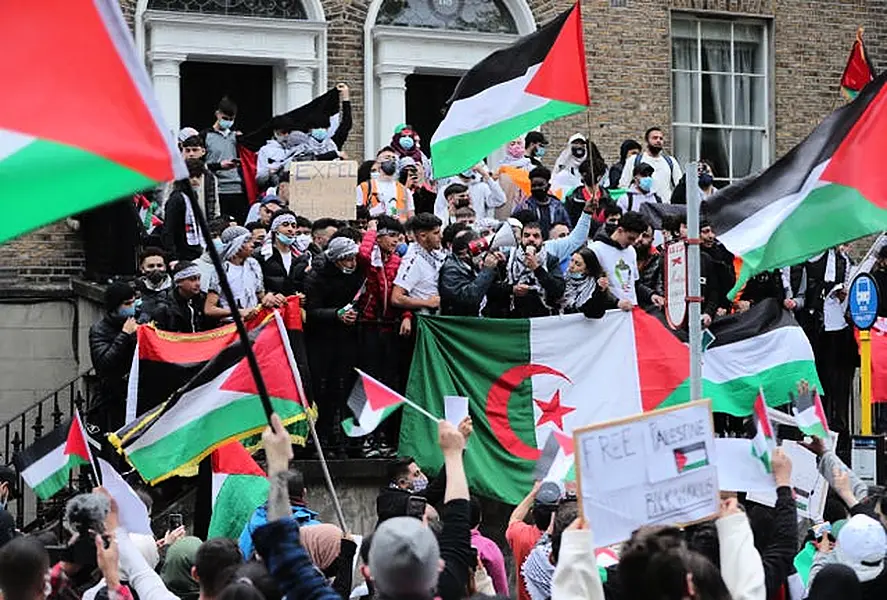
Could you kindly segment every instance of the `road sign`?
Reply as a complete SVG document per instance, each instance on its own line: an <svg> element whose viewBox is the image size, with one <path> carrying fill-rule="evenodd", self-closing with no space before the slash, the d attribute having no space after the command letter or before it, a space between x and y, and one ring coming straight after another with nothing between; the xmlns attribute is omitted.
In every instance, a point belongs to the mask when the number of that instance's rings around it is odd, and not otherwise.
<svg viewBox="0 0 887 600"><path fill-rule="evenodd" d="M879 292L876 281L869 273L861 273L856 276L851 284L848 296L848 303L851 319L859 330L867 330L871 328L877 318L879 299Z"/></svg>
<svg viewBox="0 0 887 600"><path fill-rule="evenodd" d="M687 250L685 242L677 241L667 245L664 259L665 263L664 273L665 279L665 297L666 303L665 312L669 326L677 330L684 326L687 315L688 280L687 259Z"/></svg>

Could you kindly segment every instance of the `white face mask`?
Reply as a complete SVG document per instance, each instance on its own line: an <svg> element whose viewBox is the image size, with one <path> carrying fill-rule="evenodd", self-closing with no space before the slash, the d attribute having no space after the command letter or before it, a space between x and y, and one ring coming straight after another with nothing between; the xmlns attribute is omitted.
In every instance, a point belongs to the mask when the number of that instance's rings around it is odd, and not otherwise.
<svg viewBox="0 0 887 600"><path fill-rule="evenodd" d="M300 252L304 252L308 247L312 241L312 237L308 234L300 234L295 236L295 246Z"/></svg>

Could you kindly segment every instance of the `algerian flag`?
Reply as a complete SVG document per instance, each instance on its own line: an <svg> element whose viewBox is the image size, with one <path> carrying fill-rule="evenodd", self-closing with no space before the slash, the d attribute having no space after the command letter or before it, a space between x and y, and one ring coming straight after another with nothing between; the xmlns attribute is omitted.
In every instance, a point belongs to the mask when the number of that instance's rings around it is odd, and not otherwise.
<svg viewBox="0 0 887 600"><path fill-rule="evenodd" d="M0 225L0 242L41 226L160 183L188 177L184 162L176 147L169 127L164 123L145 68L132 43L132 35L122 15L119 0L70 0L48 4L37 1L4 2L0 27L0 54L9 58L0 62L0 78L7 90L0 98L0 204L5 210ZM14 210L24 198L65 198L36 210Z"/></svg>
<svg viewBox="0 0 887 600"><path fill-rule="evenodd" d="M791 395L797 427L804 433L825 440L829 440L829 430L825 413L818 390L808 388L795 395Z"/></svg>
<svg viewBox="0 0 887 600"><path fill-rule="evenodd" d="M772 473L772 456L776 446L775 434L768 413L764 397L763 390L760 390L755 402L753 415L756 431L751 448L752 455L759 459L763 465L766 473Z"/></svg>
<svg viewBox="0 0 887 600"><path fill-rule="evenodd" d="M887 72L865 86L854 101L829 114L810 135L761 174L741 180L721 190L706 200L706 213L719 239L742 263L735 287L730 292L732 298L755 274L800 263L839 244L887 229L887 189L884 185L880 164L874 157L880 153L887 128Z"/></svg>
<svg viewBox="0 0 887 600"><path fill-rule="evenodd" d="M358 370L359 377L355 383L347 403L356 418L347 417L342 423L343 431L350 437L362 437L374 431L382 421L386 419L407 401L402 396L382 383L363 372Z"/></svg>
<svg viewBox="0 0 887 600"><path fill-rule="evenodd" d="M573 7L531 34L523 37L510 46L493 53L474 66L462 77L449 101L449 111L431 139L431 150L435 178L456 175L469 168L499 147L543 123L586 110L589 100L581 12L578 2Z"/></svg>
<svg viewBox="0 0 887 600"><path fill-rule="evenodd" d="M223 537L234 539L239 538L245 526L256 509L266 502L270 485L263 471L239 442L231 442L213 451L211 460L212 466L212 514L207 538Z"/></svg>
<svg viewBox="0 0 887 600"><path fill-rule="evenodd" d="M90 464L92 460L91 451L88 445L87 436L78 413L75 412L74 417L51 432L35 441L32 445L15 456L14 463L20 475L41 500L47 500L68 485L72 469L77 466Z"/></svg>
<svg viewBox="0 0 887 600"><path fill-rule="evenodd" d="M574 446L572 437L563 434L553 429L550 434L535 467L534 479L538 481L554 481L559 482L575 480Z"/></svg>

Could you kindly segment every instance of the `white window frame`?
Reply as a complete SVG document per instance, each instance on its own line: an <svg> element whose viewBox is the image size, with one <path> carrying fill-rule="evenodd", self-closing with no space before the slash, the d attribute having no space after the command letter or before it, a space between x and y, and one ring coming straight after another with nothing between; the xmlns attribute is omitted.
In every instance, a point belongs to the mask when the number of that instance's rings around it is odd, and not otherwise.
<svg viewBox="0 0 887 600"><path fill-rule="evenodd" d="M692 162L701 158L701 139L703 130L729 130L728 157L728 173L717 173L715 178L717 182L731 183L743 178L733 176L733 131L754 131L763 133L760 151L762 170L767 168L771 162L772 94L770 22L764 19L731 18L725 15L721 17L680 12L671 13L670 25L673 31L675 21L692 22L696 30L696 70L675 68L672 39L673 33L670 36L671 63L670 68L671 80L669 85L673 87L675 74L682 74L694 76L692 81L698 82L695 91L699 113L698 122L688 121L676 121L672 117L672 140L676 139L676 127L694 129L692 156L682 157ZM705 75L729 76L731 81L730 89L731 99L732 121L736 121L736 108L735 97L737 76L763 79L765 88L765 107L763 125L739 125L704 123L702 115L703 95L702 78ZM730 25L730 72L702 71L702 25L706 22ZM759 27L762 32L761 47L763 54L763 74L749 73L737 73L735 61L735 28L738 25Z"/></svg>

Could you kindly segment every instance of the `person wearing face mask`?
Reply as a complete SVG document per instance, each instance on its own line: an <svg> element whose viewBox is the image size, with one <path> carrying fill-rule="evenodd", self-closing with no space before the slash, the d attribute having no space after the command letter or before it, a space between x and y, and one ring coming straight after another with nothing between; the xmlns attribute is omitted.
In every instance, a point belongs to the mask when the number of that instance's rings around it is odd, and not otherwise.
<svg viewBox="0 0 887 600"><path fill-rule="evenodd" d="M516 206L514 213L523 210L533 211L541 228L543 239L547 239L552 223L562 222L572 227L573 222L562 202L556 197L549 193L551 176L551 171L544 167L537 167L530 172L531 196Z"/></svg>
<svg viewBox="0 0 887 600"><path fill-rule="evenodd" d="M603 160L597 153L593 152L595 160L585 160L579 166L579 173L583 183L566 197L564 203L572 222L577 223L587 202L591 201L593 206L591 231L589 235L594 235L604 222L604 207L614 204L607 189L598 183L598 179L606 166Z"/></svg>
<svg viewBox="0 0 887 600"><path fill-rule="evenodd" d="M581 133L576 133L570 137L566 146L555 162L554 170L555 178L564 183L559 187L571 188L582 184L579 169L580 164L589 158L588 142L587 138Z"/></svg>
<svg viewBox="0 0 887 600"><path fill-rule="evenodd" d="M426 171L422 164L417 162L412 158L408 156L398 159L398 170L399 174L398 179L412 194L416 213L426 212L433 212L436 199L436 193L425 177Z"/></svg>
<svg viewBox="0 0 887 600"><path fill-rule="evenodd" d="M205 247L205 240L199 229L189 196L200 183L203 172L203 165L199 160L191 159L184 161L188 170L189 179L176 181L173 185L172 191L165 205L165 220L161 239L171 261L176 260L194 260L200 257Z"/></svg>
<svg viewBox="0 0 887 600"><path fill-rule="evenodd" d="M293 128L289 119L285 114L273 117L271 124L273 135L258 152L256 162L256 182L260 189L264 189L268 187L277 185L279 174L289 169L293 158L292 148L289 147L290 134Z"/></svg>
<svg viewBox="0 0 887 600"><path fill-rule="evenodd" d="M640 211L640 206L646 203L662 203L661 197L653 191L654 181L654 168L649 164L643 162L635 166L633 180L628 190L617 202L624 212L635 211Z"/></svg>
<svg viewBox="0 0 887 600"><path fill-rule="evenodd" d="M505 193L499 184L490 173L485 164L481 161L472 167L453 177L440 180L438 184L438 195L435 205L435 214L440 218L449 208L445 194L446 189L451 185L456 183L466 186L471 203L477 218L494 218L496 208L504 205L507 200Z"/></svg>
<svg viewBox="0 0 887 600"><path fill-rule="evenodd" d="M356 188L356 205L368 207L371 218L384 214L397 218L403 223L415 213L412 192L397 179L397 155L392 148L386 146L377 153L378 177L359 184Z"/></svg>
<svg viewBox="0 0 887 600"><path fill-rule="evenodd" d="M453 239L451 252L444 261L439 274L439 286L441 301L441 316L456 316L479 317L487 293L497 277L498 266L506 259L500 252L485 252L481 257L472 251L471 244L481 238L475 230L468 229L459 232Z"/></svg>
<svg viewBox="0 0 887 600"><path fill-rule="evenodd" d="M136 343L137 322L135 304L135 292L129 284L117 281L108 286L104 296L105 311L101 319L91 326L89 332L89 344L91 360L99 379L98 405L102 405L102 410L95 413L105 417L104 427L104 431L111 431L122 424L124 415L126 392L126 378L131 366Z"/></svg>
<svg viewBox="0 0 887 600"><path fill-rule="evenodd" d="M223 231L234 224L228 216L223 215L213 219L208 222L209 229L213 240L213 244L220 256L222 251L223 245L220 238ZM201 289L205 290L208 289L211 274L215 272L213 264L207 247L196 262L200 271L201 281Z"/></svg>
<svg viewBox="0 0 887 600"><path fill-rule="evenodd" d="M248 206L248 202L241 176L236 137L240 134L234 128L237 106L230 98L225 97L220 101L215 114L215 121L212 127L204 133L207 167L216 174L218 181L219 208L221 213L231 215L240 223L245 223Z"/></svg>
<svg viewBox="0 0 887 600"><path fill-rule="evenodd" d="M714 172L712 164L707 159L701 159L697 162L698 182L701 197L704 201L718 190L714 185ZM686 176L683 176L678 184L675 188L672 194L672 204L686 204Z"/></svg>
<svg viewBox="0 0 887 600"><path fill-rule="evenodd" d="M533 167L543 167L542 158L545 156L546 148L550 143L541 132L536 131L532 131L527 133L524 139L525 152L525 156L530 159Z"/></svg>
<svg viewBox="0 0 887 600"><path fill-rule="evenodd" d="M650 127L645 134L647 149L626 161L619 182L619 188L627 189L634 179L634 170L639 164L644 163L651 165L654 169L654 180L651 190L657 194L664 203L670 203L672 192L680 181L683 175L681 168L677 161L664 151L664 133L660 127Z"/></svg>
<svg viewBox="0 0 887 600"><path fill-rule="evenodd" d="M431 161L422 150L419 134L409 125L405 124L400 124L395 130L389 145L394 151L399 159L409 158L413 160L414 164L421 165L425 173L431 173Z"/></svg>
<svg viewBox="0 0 887 600"><path fill-rule="evenodd" d="M620 159L610 167L606 178L605 187L611 189L615 189L619 188L619 183L621 175L627 161L633 160L634 156L642 151L641 145L636 141L632 139L625 139L620 146Z"/></svg>
<svg viewBox="0 0 887 600"><path fill-rule="evenodd" d="M500 164L500 168L505 167L509 167L519 169L528 172L535 166L530 158L526 154L525 140L521 138L516 138L507 144L505 156Z"/></svg>
<svg viewBox="0 0 887 600"><path fill-rule="evenodd" d="M287 209L276 212L271 221L269 233L266 237L257 257L262 270L266 291L286 297L304 290L304 269L299 278L298 259L301 252L297 246L297 230L298 226L296 214ZM300 242L304 244L304 236Z"/></svg>
<svg viewBox="0 0 887 600"><path fill-rule="evenodd" d="M162 249L154 247L146 247L140 256L139 264L142 275L133 282L139 297L140 314L139 323L146 323L150 321L157 308L159 300L172 285L172 280L167 271L166 256Z"/></svg>
<svg viewBox="0 0 887 600"><path fill-rule="evenodd" d="M312 269L308 274L305 285L306 336L311 352L309 356L314 394L319 414L317 429L324 451L335 457L344 457L345 451L340 423L346 415L346 403L356 375L358 339L357 321L359 316L357 304L366 276L358 267L358 244L348 237L333 237L328 244L323 265Z"/></svg>

